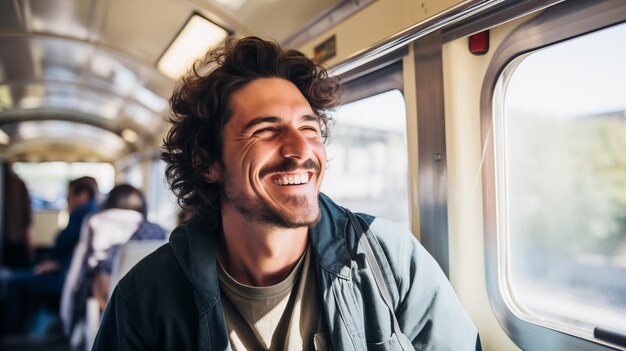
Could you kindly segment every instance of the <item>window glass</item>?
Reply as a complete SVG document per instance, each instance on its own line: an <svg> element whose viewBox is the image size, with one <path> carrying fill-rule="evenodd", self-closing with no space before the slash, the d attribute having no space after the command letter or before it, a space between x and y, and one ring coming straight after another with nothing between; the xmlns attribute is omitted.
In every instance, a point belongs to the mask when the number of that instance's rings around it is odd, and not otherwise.
<svg viewBox="0 0 626 351"><path fill-rule="evenodd" d="M168 231L173 230L177 224L180 208L177 204L177 200L165 178L165 162L157 159L153 161L151 165L149 194L147 194L148 202L149 220L159 224Z"/></svg>
<svg viewBox="0 0 626 351"><path fill-rule="evenodd" d="M123 181L128 184L129 184L138 189L143 189L143 174L140 161L126 168L123 172Z"/></svg>
<svg viewBox="0 0 626 351"><path fill-rule="evenodd" d="M502 100L496 100L496 105L502 107L495 117L496 159L497 166L499 239L506 244L500 246L501 266L506 287L517 314L538 323L557 328L575 329L589 334L596 325L626 330L626 45L626 25L622 24L528 54L509 67L502 76L509 78Z"/></svg>
<svg viewBox="0 0 626 351"><path fill-rule="evenodd" d="M89 163L77 162L73 163L59 162L52 162L30 163L16 162L13 166L13 170L25 183L29 191L31 199L32 207L34 211L54 210L64 210L67 205L66 199L67 193L67 188L69 181L84 176L90 176L95 178L99 186L100 198L111 190L115 181L115 173L114 168L111 164L105 163Z"/></svg>
<svg viewBox="0 0 626 351"><path fill-rule="evenodd" d="M336 201L353 211L366 213L396 221L409 228L408 188L406 137L406 117L404 97L400 91L392 90L341 106L334 112L335 125L331 132L330 141L327 147L328 158L327 169L321 190Z"/></svg>

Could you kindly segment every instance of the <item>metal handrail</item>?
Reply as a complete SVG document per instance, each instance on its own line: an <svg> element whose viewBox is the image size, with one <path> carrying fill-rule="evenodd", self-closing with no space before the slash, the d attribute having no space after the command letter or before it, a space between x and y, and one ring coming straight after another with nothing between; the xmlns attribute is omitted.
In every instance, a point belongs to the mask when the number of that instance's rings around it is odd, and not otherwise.
<svg viewBox="0 0 626 351"><path fill-rule="evenodd" d="M363 65L379 58L419 38L429 34L435 31L459 22L469 17L482 12L506 0L467 0L439 13L434 16L417 23L400 32L385 39L367 48L358 51L339 63L331 67L328 72L334 75L341 75Z"/></svg>

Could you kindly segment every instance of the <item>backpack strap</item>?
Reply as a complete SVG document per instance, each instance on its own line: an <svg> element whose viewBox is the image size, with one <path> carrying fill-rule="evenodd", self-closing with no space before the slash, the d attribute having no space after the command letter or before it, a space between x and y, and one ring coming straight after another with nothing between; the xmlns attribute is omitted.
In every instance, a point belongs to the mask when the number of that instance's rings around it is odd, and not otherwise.
<svg viewBox="0 0 626 351"><path fill-rule="evenodd" d="M365 229L361 223L352 212L346 209L350 222L359 235L359 245L365 253L366 259L369 264L379 291L390 312L393 322L393 331L398 336L403 335L397 320L393 306L390 292L385 280L379 263L373 251L370 241L374 241L375 245L379 245L373 236L370 228ZM372 236L371 240L369 236Z"/></svg>

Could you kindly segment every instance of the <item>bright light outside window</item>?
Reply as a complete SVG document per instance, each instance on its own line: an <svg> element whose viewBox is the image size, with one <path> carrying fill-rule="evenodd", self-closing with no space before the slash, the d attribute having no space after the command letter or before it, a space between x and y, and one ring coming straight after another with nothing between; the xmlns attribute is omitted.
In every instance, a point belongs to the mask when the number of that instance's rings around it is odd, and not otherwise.
<svg viewBox="0 0 626 351"><path fill-rule="evenodd" d="M520 59L503 73L503 77L509 77L504 96L496 97L496 105L503 107L495 118L495 130L498 177L498 238L508 244L500 250L501 277L513 304L512 310L522 318L557 329L566 329L586 336L597 326L626 330L626 45L626 25L622 24L534 52Z"/></svg>
<svg viewBox="0 0 626 351"><path fill-rule="evenodd" d="M143 185L143 174L142 170L141 163L135 163L124 170L122 174L125 183L129 184L138 189L142 189Z"/></svg>
<svg viewBox="0 0 626 351"><path fill-rule="evenodd" d="M327 148L328 158L328 168L323 182L322 191L344 206L354 211L367 213L401 223L409 227L407 158L406 141L406 118L404 97L399 90L393 90L341 106L334 114L336 123L331 132L330 142Z"/></svg>
<svg viewBox="0 0 626 351"><path fill-rule="evenodd" d="M112 165L107 163L88 163L78 162L72 163L58 162L25 163L17 162L13 165L13 169L26 184L30 194L32 206L34 211L51 210L63 210L67 207L66 198L67 188L69 181L84 176L90 176L95 178L99 187L100 196L102 197L110 191L114 185L115 179L115 171Z"/></svg>
<svg viewBox="0 0 626 351"><path fill-rule="evenodd" d="M166 163L161 160L156 160L151 164L150 181L150 187L147 196L149 203L148 209L149 213L148 215L150 220L160 225L168 231L172 230L176 227L178 219L178 215L181 210L177 203L176 197L170 188L164 176Z"/></svg>

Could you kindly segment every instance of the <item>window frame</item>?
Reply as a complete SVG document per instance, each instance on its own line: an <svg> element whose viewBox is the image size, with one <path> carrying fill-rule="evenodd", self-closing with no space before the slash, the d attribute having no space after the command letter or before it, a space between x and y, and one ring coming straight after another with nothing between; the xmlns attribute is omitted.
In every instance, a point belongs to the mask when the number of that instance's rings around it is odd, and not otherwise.
<svg viewBox="0 0 626 351"><path fill-rule="evenodd" d="M510 289L505 279L508 262L502 262L501 250L506 249L508 238L498 231L502 224L497 213L507 216L497 198L498 181L503 175L498 173L496 148L503 149L502 141L494 137L494 114L503 110L500 101L494 101L494 97L501 95L506 83L506 72L515 66L522 56L539 49L621 23L626 22L626 3L616 0L599 2L577 1L565 2L551 7L536 17L523 24L509 35L498 48L490 62L483 84L481 94L481 126L483 149L485 153L482 176L483 182L483 202L484 236L486 284L490 303L498 321L509 336L519 347L525 350L563 349L572 350L624 350L620 346L597 339L592 339L575 331L545 323L541 325L523 319L515 314L511 295L505 293Z"/></svg>

